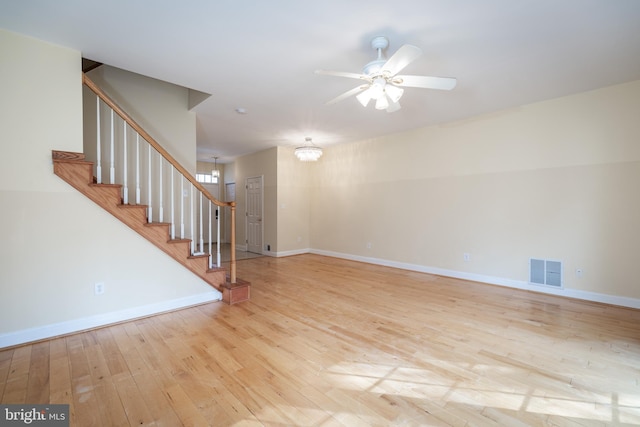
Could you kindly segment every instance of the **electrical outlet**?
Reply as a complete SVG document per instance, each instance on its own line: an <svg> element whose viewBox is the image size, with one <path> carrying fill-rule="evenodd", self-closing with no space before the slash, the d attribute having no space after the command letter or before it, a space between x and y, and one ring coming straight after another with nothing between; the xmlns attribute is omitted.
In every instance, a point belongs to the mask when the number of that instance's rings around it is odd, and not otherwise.
<svg viewBox="0 0 640 427"><path fill-rule="evenodd" d="M104 282L96 282L94 288L95 295L100 295L104 294L105 291L105 287Z"/></svg>
<svg viewBox="0 0 640 427"><path fill-rule="evenodd" d="M575 270L576 277L578 278L582 278L583 276L583 270L579 268Z"/></svg>
<svg viewBox="0 0 640 427"><path fill-rule="evenodd" d="M366 244L366 248L368 249L371 249L372 248L372 244L373 243L369 242Z"/></svg>
<svg viewBox="0 0 640 427"><path fill-rule="evenodd" d="M471 257L472 256L468 253L464 253L463 255L463 259L465 262L469 262Z"/></svg>

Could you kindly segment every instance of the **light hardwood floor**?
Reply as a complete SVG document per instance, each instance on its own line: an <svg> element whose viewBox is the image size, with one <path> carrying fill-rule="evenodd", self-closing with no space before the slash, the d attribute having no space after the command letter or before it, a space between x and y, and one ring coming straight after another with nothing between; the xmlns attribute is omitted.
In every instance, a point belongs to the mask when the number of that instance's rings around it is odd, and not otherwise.
<svg viewBox="0 0 640 427"><path fill-rule="evenodd" d="M238 276L252 282L252 301L232 306L213 303L0 352L0 402L5 403L70 403L73 426L126 426L130 425L187 426L425 426L608 426L640 425L640 311L313 255L303 255L284 258L261 257L238 262Z"/></svg>

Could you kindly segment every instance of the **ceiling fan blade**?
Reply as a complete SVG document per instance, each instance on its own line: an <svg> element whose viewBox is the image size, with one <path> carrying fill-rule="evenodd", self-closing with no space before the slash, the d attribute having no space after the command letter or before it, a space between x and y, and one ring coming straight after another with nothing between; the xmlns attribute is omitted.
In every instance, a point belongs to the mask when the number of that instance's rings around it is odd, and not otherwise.
<svg viewBox="0 0 640 427"><path fill-rule="evenodd" d="M395 85L403 87L410 87L445 90L451 90L456 87L457 82L456 78L423 76L403 75L399 75L390 80Z"/></svg>
<svg viewBox="0 0 640 427"><path fill-rule="evenodd" d="M382 72L388 72L390 76L393 76L399 72L422 54L422 50L416 46L410 45L404 45L393 54L382 67Z"/></svg>
<svg viewBox="0 0 640 427"><path fill-rule="evenodd" d="M368 80L368 76L361 74L347 72L331 71L325 70L316 70L315 72L316 74L333 76L344 77L359 79Z"/></svg>
<svg viewBox="0 0 640 427"><path fill-rule="evenodd" d="M370 86L368 85L361 85L346 92L327 102L326 105L331 105L337 103L366 89Z"/></svg>

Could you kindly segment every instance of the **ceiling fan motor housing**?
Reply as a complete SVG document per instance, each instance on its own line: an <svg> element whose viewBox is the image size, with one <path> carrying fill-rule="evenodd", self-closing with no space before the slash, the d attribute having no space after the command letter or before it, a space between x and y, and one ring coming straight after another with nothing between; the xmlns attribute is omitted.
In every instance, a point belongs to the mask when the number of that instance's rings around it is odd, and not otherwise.
<svg viewBox="0 0 640 427"><path fill-rule="evenodd" d="M389 43L387 38L383 36L378 36L371 40L371 45L373 49L377 50L378 55L377 59L370 62L364 66L363 70L363 74L369 76L373 76L381 73L383 65L388 61L384 57L382 51L387 48Z"/></svg>
<svg viewBox="0 0 640 427"><path fill-rule="evenodd" d="M371 46L375 49L379 49L383 50L387 48L389 43L387 38L383 36L378 36L374 38L373 38L371 42Z"/></svg>

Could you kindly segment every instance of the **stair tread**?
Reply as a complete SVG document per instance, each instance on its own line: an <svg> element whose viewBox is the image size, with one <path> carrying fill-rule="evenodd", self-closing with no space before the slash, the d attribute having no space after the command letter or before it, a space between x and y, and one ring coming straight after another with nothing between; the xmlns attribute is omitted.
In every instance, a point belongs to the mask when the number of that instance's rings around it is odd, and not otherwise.
<svg viewBox="0 0 640 427"><path fill-rule="evenodd" d="M84 153L71 152L67 151L56 150L52 150L52 157L54 161L83 161L86 159Z"/></svg>
<svg viewBox="0 0 640 427"><path fill-rule="evenodd" d="M162 222L150 222L152 223L147 222L143 224L146 226L170 226L171 224L172 223Z"/></svg>
<svg viewBox="0 0 640 427"><path fill-rule="evenodd" d="M124 208L148 208L148 205L134 204L125 204L123 203L117 206Z"/></svg>
<svg viewBox="0 0 640 427"><path fill-rule="evenodd" d="M87 161L88 160L74 159L53 159L54 162L63 163L67 163L84 164L88 164L93 165L93 162Z"/></svg>
<svg viewBox="0 0 640 427"><path fill-rule="evenodd" d="M117 184L99 183L89 183L88 185L90 186L108 188L122 188L122 186L121 184Z"/></svg>

